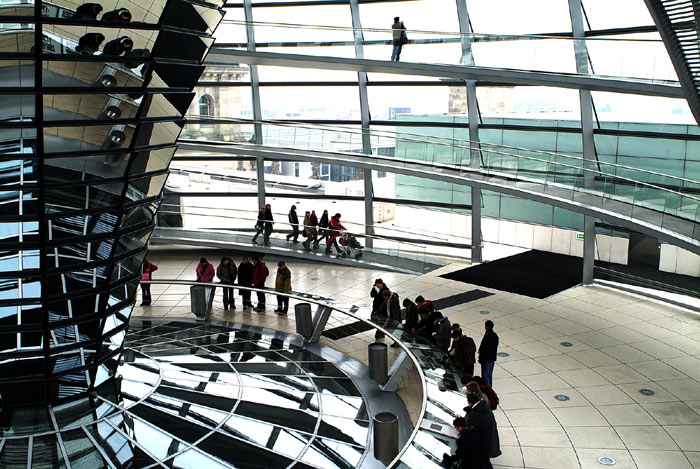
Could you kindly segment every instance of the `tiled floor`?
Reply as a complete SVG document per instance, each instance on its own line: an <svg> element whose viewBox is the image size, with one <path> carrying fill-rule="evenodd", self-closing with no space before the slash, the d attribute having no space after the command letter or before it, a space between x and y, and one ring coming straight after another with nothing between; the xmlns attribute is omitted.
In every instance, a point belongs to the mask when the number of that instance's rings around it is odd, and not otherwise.
<svg viewBox="0 0 700 469"><path fill-rule="evenodd" d="M483 320L492 319L501 341L500 351L509 355L499 358L494 375L494 388L499 393L501 405L496 414L504 454L493 461L495 467L560 468L587 468L604 467L597 458L610 457L616 461L615 468L700 468L700 315L678 308L599 286L575 288L543 300L494 291L494 295L444 310L452 322L457 322L478 342L483 333ZM403 298L421 294L430 299L437 299L477 288L471 285L439 278L440 274L464 267L453 265L422 276L305 263L289 260L294 290L316 294L359 305L370 303L369 292L373 278L380 277ZM216 266L222 254L218 251L180 251L156 248L148 257L161 268L154 274L157 279L194 279L194 268L200 256L205 254ZM169 316L189 316L188 287L154 287L154 307L134 309L134 315ZM247 314L244 321L286 330L293 328L293 317L279 317L272 312L273 298L268 298L268 314ZM359 357L364 353L366 340L328 343ZM213 318L233 320L242 313L222 312L220 302ZM273 285L277 259L266 259L271 272L267 286ZM556 400L555 395L568 395L569 401ZM640 393L641 388L653 391L651 396Z"/></svg>

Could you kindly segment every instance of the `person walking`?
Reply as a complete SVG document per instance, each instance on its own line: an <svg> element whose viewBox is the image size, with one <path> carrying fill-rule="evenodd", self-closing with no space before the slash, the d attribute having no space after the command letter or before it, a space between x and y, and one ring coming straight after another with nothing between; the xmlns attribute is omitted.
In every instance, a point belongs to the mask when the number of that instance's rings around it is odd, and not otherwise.
<svg viewBox="0 0 700 469"><path fill-rule="evenodd" d="M141 281L152 281L152 272L156 271L159 268L154 264L150 262L145 257L142 266L142 270ZM150 306L152 301L151 291L150 284L145 284L141 283L142 298L142 302L140 306Z"/></svg>
<svg viewBox="0 0 700 469"><path fill-rule="evenodd" d="M256 232L252 240L252 244L257 244L257 239L260 234L264 232L265 226L265 207L261 207L257 216L257 221L255 225Z"/></svg>
<svg viewBox="0 0 700 469"><path fill-rule="evenodd" d="M306 239L302 244L307 251L311 249L311 243L314 237L312 235L311 230L310 211L306 211L303 221L303 229L302 234Z"/></svg>
<svg viewBox="0 0 700 469"><path fill-rule="evenodd" d="M291 237L293 242L295 244L299 243L298 242L299 230L299 221L298 216L296 212L296 206L292 205L288 214L288 219L292 229L292 233L287 235L286 239L288 243Z"/></svg>
<svg viewBox="0 0 700 469"><path fill-rule="evenodd" d="M485 321L485 333L481 341L478 351L478 360L481 365L481 375L486 385L493 388L493 372L497 355L497 351L499 343L498 335L493 331L494 323L490 320Z"/></svg>
<svg viewBox="0 0 700 469"><path fill-rule="evenodd" d="M269 271L266 265L256 256L253 259L254 266L252 279L254 288L265 288L265 282L269 274ZM266 303L265 292L257 292L258 303L254 310L260 312L265 310Z"/></svg>
<svg viewBox="0 0 700 469"><path fill-rule="evenodd" d="M215 271L213 265L208 262L206 258L202 257L196 268L196 272L197 282L206 283L210 283L214 280Z"/></svg>
<svg viewBox="0 0 700 469"><path fill-rule="evenodd" d="M279 261L275 285L275 291L283 293L291 293L292 289L291 280L291 273L289 269L286 265L285 261ZM277 295L278 307L274 312L281 314L287 314L289 306L289 296Z"/></svg>
<svg viewBox="0 0 700 469"><path fill-rule="evenodd" d="M234 262L229 257L222 257L221 261L216 270L216 274L222 285L234 285L237 277L237 268ZM229 305L233 311L236 309L235 303L234 290L233 288L222 288L223 292L223 300L224 310L228 310Z"/></svg>
<svg viewBox="0 0 700 469"><path fill-rule="evenodd" d="M269 240L271 234L273 230L273 226L274 222L270 204L265 205L264 220L264 243L269 246L271 244Z"/></svg>
<svg viewBox="0 0 700 469"><path fill-rule="evenodd" d="M244 256L238 267L238 284L241 286L253 287L253 277L254 265L249 260L247 256ZM253 306L251 300L251 291L247 289L239 289L240 294L242 297L242 305L243 309L251 309Z"/></svg>
<svg viewBox="0 0 700 469"><path fill-rule="evenodd" d="M326 253L331 253L331 247L334 247L339 255L341 253L341 249L337 242L337 238L341 231L345 230L345 228L340 222L341 213L337 213L329 220L329 226L328 237L326 241L327 246L326 249Z"/></svg>
<svg viewBox="0 0 700 469"><path fill-rule="evenodd" d="M318 218L314 210L312 210L310 216L310 230L313 237L313 248L317 250L319 246L318 239L319 234L318 231L318 227L319 223Z"/></svg>
<svg viewBox="0 0 700 469"><path fill-rule="evenodd" d="M322 214L321 218L319 222L319 231L316 244L318 245L321 240L325 240L328 234L329 220L328 210L324 210Z"/></svg>
<svg viewBox="0 0 700 469"><path fill-rule="evenodd" d="M391 28L392 30L392 40L393 48L392 52L391 61L400 61L400 56L402 49L403 45L408 42L407 40L406 29L404 24L399 17L395 17Z"/></svg>

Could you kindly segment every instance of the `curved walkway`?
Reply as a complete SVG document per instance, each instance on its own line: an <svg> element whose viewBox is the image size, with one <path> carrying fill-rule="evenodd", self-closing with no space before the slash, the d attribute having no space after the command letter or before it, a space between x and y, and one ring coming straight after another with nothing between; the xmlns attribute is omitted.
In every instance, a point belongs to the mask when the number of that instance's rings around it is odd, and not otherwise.
<svg viewBox="0 0 700 469"><path fill-rule="evenodd" d="M325 254L325 243L318 250L306 251L300 243L296 245L277 238L270 238L271 246L265 246L260 235L260 244L253 244L251 240L252 234L233 231L219 231L164 227L156 227L150 240L151 244L171 244L195 246L202 246L267 254L342 265L389 270L405 273L419 274L426 273L444 266L445 262L430 257L422 253L406 251L402 252L390 249L366 248L362 251L362 256L357 258L350 256L342 257L335 254Z"/></svg>
<svg viewBox="0 0 700 469"><path fill-rule="evenodd" d="M684 98L683 91L678 83L659 83L651 80L535 71L477 66L399 62L380 60L298 54L251 51L236 49L225 49L213 47L206 60L205 65L224 64L235 64L266 65L285 67L339 70L407 75L482 81L499 81L516 84L601 91Z"/></svg>
<svg viewBox="0 0 700 469"><path fill-rule="evenodd" d="M321 151L308 149L304 150L266 145L217 143L182 140L179 147L184 150L265 158L270 160L308 161L349 166L379 171L383 171L463 185L499 192L556 206L609 221L681 247L700 255L700 224L695 220L661 210L653 205L654 199L644 202L642 190L659 191L656 197L664 195L664 189L657 186L640 184L640 195L638 199L612 195L608 192L520 176L516 170L511 173L439 163L362 154ZM619 178L609 175L610 179L602 184L604 190L606 183L613 184Z"/></svg>

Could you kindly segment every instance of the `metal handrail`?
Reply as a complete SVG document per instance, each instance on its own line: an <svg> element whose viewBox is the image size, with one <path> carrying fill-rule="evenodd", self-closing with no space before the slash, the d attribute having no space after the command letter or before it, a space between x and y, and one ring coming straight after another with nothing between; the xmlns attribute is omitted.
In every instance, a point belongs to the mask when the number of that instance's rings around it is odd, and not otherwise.
<svg viewBox="0 0 700 469"><path fill-rule="evenodd" d="M560 167L574 170L578 172L586 172L605 177L613 178L618 181L625 181L634 185L640 185L656 190L695 200L700 204L700 197L677 191L664 187L622 176L606 173L599 170L548 160L544 160L529 156L494 151L493 153L515 158L549 164ZM616 165L618 167L683 181L699 185L700 182L674 176L624 166ZM311 127L307 125L297 125L287 122L281 124L277 122L255 121L249 123L287 126L292 127L327 130L322 127ZM470 168L469 166L446 163L430 163L435 166L452 167L467 171L479 171L480 168ZM193 143L197 144L206 143L217 145L231 145L227 142L212 141L208 142L198 140L180 139L184 143ZM465 149L479 151L491 151L482 149L485 144L473 142L476 147L464 147ZM363 155L377 159L380 158L392 160L399 160L390 156L374 155ZM587 163L588 161L574 156L550 153L555 156L564 156ZM429 143L433 145L443 145L453 147L461 147L457 145L442 144L435 142L423 141L422 143ZM358 157L358 153L338 151L334 149L333 153L346 154ZM410 160L411 163L422 164L428 163L421 160ZM344 133L341 128L326 129L339 133ZM511 177L508 172L494 173L495 174ZM571 188L576 186L559 184L563 187ZM540 179L532 179L531 182L541 183ZM537 151L521 148L525 151L532 152ZM361 131L347 133L355 133L362 135ZM524 174L528 172L527 168L522 170ZM364 132L371 136L373 132ZM589 162L595 165L595 160ZM678 215L683 218L687 218L682 215ZM577 175L572 173L572 177ZM282 146L278 148L286 148Z"/></svg>
<svg viewBox="0 0 700 469"><path fill-rule="evenodd" d="M193 205L188 205L161 203L160 207L180 207L184 209L195 208L193 209L222 210L227 211L231 209L216 207L208 207ZM222 217L232 219L249 221L253 220L257 220L258 211L238 209L234 211L247 213L253 215L253 218L247 218L225 215ZM374 234L371 235L363 233L356 233L348 231L350 233L357 236L389 240L393 238ZM345 221L345 223L373 228L384 228L386 225L370 224L365 224L360 222L350 221ZM164 211L160 208L158 213L167 213L185 215L200 215L197 213L176 212L170 211ZM447 238L435 236L428 234L424 237L437 241L447 241ZM274 220L274 223L285 223L291 226L295 225L302 229L307 226L302 223L294 224L277 220ZM392 231L414 235L415 232L393 228ZM287 217L287 213L273 213L273 215L283 216ZM325 229L317 226L314 229ZM298 217L303 219L303 216Z"/></svg>
<svg viewBox="0 0 700 469"><path fill-rule="evenodd" d="M312 124L291 120L260 120L214 116L188 116L186 121L205 121L212 119L219 121L229 121L241 124L259 124L274 125L282 127L301 128L312 130L333 131L340 133L346 133L361 136L366 135L384 137L403 141L455 148L462 148L466 150L485 151L517 158L532 159L532 157L483 148L484 147L523 151L560 158L565 158L583 162L583 157L554 152L546 150L532 149L522 147L461 139L453 137L430 137L426 140L426 135L407 132L395 132L387 130L379 130L363 131L352 127L340 125L334 126L319 124ZM689 183L700 186L700 181L626 165L614 163L602 162L605 166L618 168ZM564 165L553 160L534 160L560 165ZM600 173L622 179L626 178L612 174L602 172ZM461 143L447 143L429 140L434 139ZM397 128L402 122L397 121ZM406 134L412 138L405 138ZM182 139L183 142L189 139ZM580 167L576 169L585 169Z"/></svg>
<svg viewBox="0 0 700 469"><path fill-rule="evenodd" d="M572 36L565 36L540 34L505 34L483 33L464 33L453 31L443 31L421 30L411 28L406 30L412 34L434 34L447 36L477 38L483 41L498 41L556 39L560 40L579 41L584 40L630 42L638 42L663 43L662 39L638 38L620 38L596 37L576 38ZM307 29L339 31L392 33L395 30L388 28L337 26L329 25L252 21L228 19L223 19L222 23L232 24L244 26L278 27L294 29Z"/></svg>
<svg viewBox="0 0 700 469"><path fill-rule="evenodd" d="M405 445L400 449L398 454L386 467L391 468L400 463L403 455L413 442L420 428L421 423L425 417L427 405L427 389L425 376L418 360L408 347L401 340L397 338L388 330L381 326L377 325L370 320L342 308L330 300L318 296L310 298L306 297L294 292L289 293L279 292L269 288L259 288L242 285L231 285L216 283L207 283L192 281L172 279L141 281L141 284L156 285L162 284L169 285L181 285L215 287L241 289L253 292L257 292L268 293L285 297L303 302L310 303L339 312L360 321L370 325L390 337L401 347L411 361L419 376L421 382L422 400L421 408L416 423L411 434L407 440Z"/></svg>
<svg viewBox="0 0 700 469"><path fill-rule="evenodd" d="M386 241L399 242L389 237L354 232L346 229L338 233L347 233L353 236ZM160 210L157 212L160 213L179 215L207 216L205 214L189 213L191 214L176 211ZM425 250L425 247L417 243L408 241L401 241L402 244L408 245L418 250ZM257 218L248 218L234 217L225 215L222 217L233 219L251 221L257 221ZM273 220L273 223L279 223L291 226L296 225L286 221L281 221ZM333 228L328 227L326 228L320 228L326 232L327 230L334 231ZM298 227L303 228L304 224L296 224ZM163 227L166 228L179 228L177 227ZM215 208L211 208L211 210L216 210Z"/></svg>

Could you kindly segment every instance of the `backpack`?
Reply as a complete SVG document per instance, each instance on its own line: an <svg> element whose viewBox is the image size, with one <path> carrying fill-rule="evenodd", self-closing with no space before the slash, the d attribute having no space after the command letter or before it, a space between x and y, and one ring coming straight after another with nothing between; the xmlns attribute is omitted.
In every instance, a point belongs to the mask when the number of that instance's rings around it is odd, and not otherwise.
<svg viewBox="0 0 700 469"><path fill-rule="evenodd" d="M490 402L490 406L492 410L496 410L499 402L499 399L496 393L491 387L485 386L480 386L480 388L488 397Z"/></svg>

